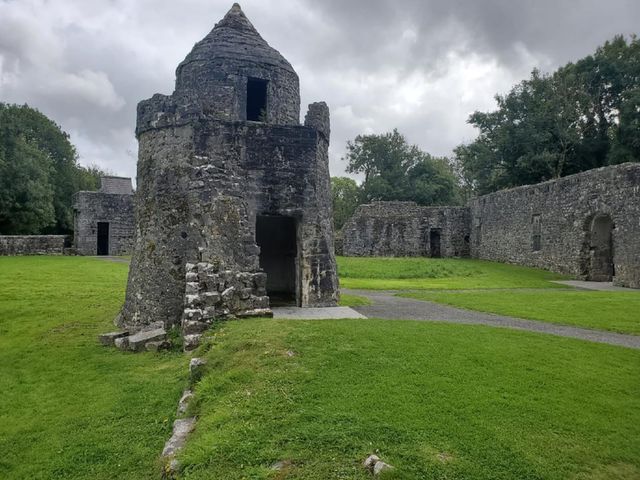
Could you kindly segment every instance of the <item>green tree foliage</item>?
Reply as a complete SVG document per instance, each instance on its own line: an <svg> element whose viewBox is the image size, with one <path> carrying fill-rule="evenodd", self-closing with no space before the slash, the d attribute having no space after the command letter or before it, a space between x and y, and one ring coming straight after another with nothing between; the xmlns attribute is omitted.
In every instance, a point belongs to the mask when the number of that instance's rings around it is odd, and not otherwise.
<svg viewBox="0 0 640 480"><path fill-rule="evenodd" d="M464 183L479 193L484 193L514 186L534 183L602 166L640 159L640 41L634 37L629 40L620 35L597 49L595 53L575 63L570 63L547 76L534 69L530 78L517 85L505 96L496 96L498 110L491 112L474 112L468 122L478 128L479 136L474 142L455 148L456 162L461 170Z"/></svg>
<svg viewBox="0 0 640 480"><path fill-rule="evenodd" d="M361 173L365 177L361 187L361 202L399 200L416 202L422 205L434 205L455 204L459 203L459 191L456 177L451 166L446 158L433 157L416 146L408 144L404 136L395 129L391 132L379 135L360 135L347 143L347 153L345 159L348 163L347 169L348 173Z"/></svg>
<svg viewBox="0 0 640 480"><path fill-rule="evenodd" d="M79 190L95 190L99 183L100 170L96 168L85 168L78 165L76 151L69 141L69 136L57 125L40 112L27 106L0 104L0 233L8 234L69 233L73 228L72 195Z"/></svg>
<svg viewBox="0 0 640 480"><path fill-rule="evenodd" d="M341 230L346 221L352 216L355 210L360 203L360 188L354 179L346 177L331 177L331 184L334 226L336 230Z"/></svg>

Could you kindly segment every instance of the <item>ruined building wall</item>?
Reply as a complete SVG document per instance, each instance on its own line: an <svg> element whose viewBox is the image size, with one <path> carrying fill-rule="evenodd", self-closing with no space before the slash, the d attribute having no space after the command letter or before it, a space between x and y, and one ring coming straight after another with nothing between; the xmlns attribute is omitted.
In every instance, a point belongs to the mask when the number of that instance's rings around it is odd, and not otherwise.
<svg viewBox="0 0 640 480"><path fill-rule="evenodd" d="M619 285L640 288L640 164L623 164L593 170L530 186L519 187L482 196L471 201L471 251L472 257L543 268L581 278L589 278L592 250L591 228L596 217L611 217L613 224L612 236L615 283Z"/></svg>
<svg viewBox="0 0 640 480"><path fill-rule="evenodd" d="M344 256L433 256L431 230L440 228L441 256L465 256L542 268L583 279L601 281L612 279L616 285L640 288L640 164L629 163L601 168L530 186L519 187L482 196L471 200L468 207L421 207L412 202L377 202L359 207L342 230Z"/></svg>
<svg viewBox="0 0 640 480"><path fill-rule="evenodd" d="M347 256L424 256L463 257L469 255L469 210L465 207L427 207L419 206L414 202L376 202L359 206L355 213L342 229L343 253Z"/></svg>
<svg viewBox="0 0 640 480"><path fill-rule="evenodd" d="M74 212L74 247L79 255L98 255L98 222L108 223L108 246L106 254L113 255L123 255L131 253L134 231L134 197L130 178L114 177L102 177L101 182L101 189L95 192L83 191L76 193L73 200Z"/></svg>

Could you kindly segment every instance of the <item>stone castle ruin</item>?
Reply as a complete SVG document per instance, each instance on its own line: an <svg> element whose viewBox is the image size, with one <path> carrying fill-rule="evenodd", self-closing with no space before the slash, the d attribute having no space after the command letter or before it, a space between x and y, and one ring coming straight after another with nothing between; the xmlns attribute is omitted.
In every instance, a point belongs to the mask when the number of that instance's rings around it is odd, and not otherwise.
<svg viewBox="0 0 640 480"><path fill-rule="evenodd" d="M213 318L269 314L271 304L288 304L304 307L337 305L338 295L328 166L329 112L326 103L310 104L304 124L300 125L299 79L289 62L263 40L236 3L227 14L204 39L197 43L177 69L174 94L167 96L158 94L139 103L136 133L139 141L138 182L136 213L136 232L125 303L116 323L132 331L160 321L167 327L182 324L184 337L193 343Z"/></svg>
<svg viewBox="0 0 640 480"><path fill-rule="evenodd" d="M103 176L101 180L101 188L97 191L81 191L76 193L73 198L74 220L74 247L77 254L84 255L125 255L131 253L134 230L134 197L131 179L125 177Z"/></svg>
<svg viewBox="0 0 640 480"><path fill-rule="evenodd" d="M588 171L535 185L518 187L489 194L472 199L466 207L421 207L411 202L381 202L360 206L343 229L343 253L348 256L393 256L470 257L542 268L591 281L611 281L620 286L640 288L640 164L628 163Z"/></svg>

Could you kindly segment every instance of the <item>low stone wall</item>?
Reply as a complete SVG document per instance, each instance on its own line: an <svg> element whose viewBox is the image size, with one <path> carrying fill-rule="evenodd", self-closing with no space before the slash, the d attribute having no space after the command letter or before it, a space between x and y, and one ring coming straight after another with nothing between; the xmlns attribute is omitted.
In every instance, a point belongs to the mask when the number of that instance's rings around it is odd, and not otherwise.
<svg viewBox="0 0 640 480"><path fill-rule="evenodd" d="M394 257L405 256L462 257L469 255L469 209L465 207L422 207L413 202L375 202L359 206L355 213L342 230L342 247L344 256L390 256Z"/></svg>
<svg viewBox="0 0 640 480"><path fill-rule="evenodd" d="M19 255L61 255L65 252L65 248L71 247L71 237L63 235L0 235L0 256Z"/></svg>

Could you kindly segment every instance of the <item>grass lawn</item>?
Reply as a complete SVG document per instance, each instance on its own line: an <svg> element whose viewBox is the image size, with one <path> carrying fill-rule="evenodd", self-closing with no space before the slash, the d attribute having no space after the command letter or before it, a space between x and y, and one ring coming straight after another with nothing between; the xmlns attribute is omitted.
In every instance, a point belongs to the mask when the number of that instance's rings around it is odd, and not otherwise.
<svg viewBox="0 0 640 480"><path fill-rule="evenodd" d="M435 259L420 257L381 258L359 257L337 257L340 284L342 288L383 290L390 289L408 290L425 289L468 289L491 288L564 288L564 286L552 283L548 280L564 279L564 276L543 270L472 259Z"/></svg>
<svg viewBox="0 0 640 480"><path fill-rule="evenodd" d="M636 292L573 291L567 290L555 291L541 291L511 292L420 292L402 293L400 296L438 302L458 307L516 317L569 325L640 335L640 291Z"/></svg>
<svg viewBox="0 0 640 480"><path fill-rule="evenodd" d="M372 452L397 468L386 479L554 479L591 480L640 478L640 351L539 334L486 327L425 322L369 320L279 321L268 318L225 322L214 329L198 354L207 357L209 371L197 386L190 413L199 415L197 427L181 456L184 479L368 479L360 463ZM113 329L112 320L123 300L128 265L80 257L0 257L0 478L15 479L143 479L159 478L158 456L171 431L177 401L185 385L189 357L179 352L129 354L99 346L95 335ZM383 259L340 259L341 269L348 268L342 282L361 279L368 267L374 282L413 281L424 286L430 280L446 282L446 288L548 286L549 272L475 261L453 260L422 263L420 259L393 259L386 279ZM483 292L481 296L558 295L560 312L563 301L584 292L560 291ZM637 305L623 296L616 306L600 303L601 310ZM357 305L364 297L344 295L342 304ZM277 461L285 462L283 471L269 468ZM592 308L586 303L565 311ZM397 277L411 269L413 277Z"/></svg>
<svg viewBox="0 0 640 480"><path fill-rule="evenodd" d="M100 346L95 335L114 330L112 321L123 301L128 265L80 257L0 257L0 442L0 479L139 479L159 477L158 455L170 434L177 401L184 385L188 359L180 353L149 354L127 354Z"/></svg>
<svg viewBox="0 0 640 480"><path fill-rule="evenodd" d="M329 321L280 321L255 319L230 322L220 327L203 351L211 369L198 386L192 412L200 415L198 425L181 456L184 479L368 479L360 462L373 451L397 469L385 478L410 479L640 479L640 351L557 337L495 328L405 321L355 320ZM288 466L276 472L269 467L280 460Z"/></svg>

